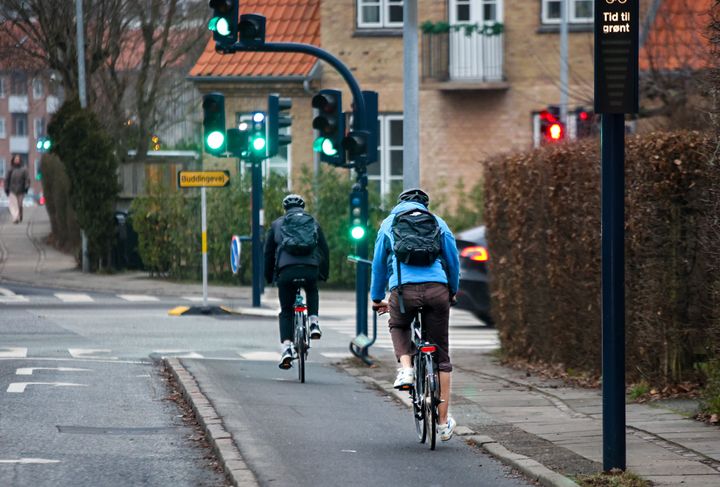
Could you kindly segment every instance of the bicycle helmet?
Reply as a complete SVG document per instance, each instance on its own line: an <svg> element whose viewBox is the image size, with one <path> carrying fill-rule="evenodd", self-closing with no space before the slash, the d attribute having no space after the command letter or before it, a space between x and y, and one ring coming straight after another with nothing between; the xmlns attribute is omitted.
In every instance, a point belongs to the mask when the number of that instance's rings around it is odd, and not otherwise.
<svg viewBox="0 0 720 487"><path fill-rule="evenodd" d="M428 195L422 190L418 188L413 188L404 191L399 195L398 199L398 203L405 202L417 202L422 204L428 208L430 199Z"/></svg>
<svg viewBox="0 0 720 487"><path fill-rule="evenodd" d="M301 195L294 194L290 194L285 197L282 202L284 210L287 210L294 207L305 208L305 204L304 200Z"/></svg>

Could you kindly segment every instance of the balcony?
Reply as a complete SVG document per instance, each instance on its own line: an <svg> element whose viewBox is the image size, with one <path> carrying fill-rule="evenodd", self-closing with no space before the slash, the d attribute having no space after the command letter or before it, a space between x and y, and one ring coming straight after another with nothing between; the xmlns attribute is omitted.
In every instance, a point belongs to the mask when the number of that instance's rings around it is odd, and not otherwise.
<svg viewBox="0 0 720 487"><path fill-rule="evenodd" d="M26 154L29 153L29 136L10 136L10 147L9 149L11 153L22 153Z"/></svg>
<svg viewBox="0 0 720 487"><path fill-rule="evenodd" d="M494 35L488 35L475 31L469 32L462 29L439 33L430 33L426 32L422 34L422 88L445 90L507 90L509 86L504 77L504 34L501 32Z"/></svg>
<svg viewBox="0 0 720 487"><path fill-rule="evenodd" d="M20 96L18 95L10 95L8 102L8 111L11 113L28 113L29 104L27 95Z"/></svg>

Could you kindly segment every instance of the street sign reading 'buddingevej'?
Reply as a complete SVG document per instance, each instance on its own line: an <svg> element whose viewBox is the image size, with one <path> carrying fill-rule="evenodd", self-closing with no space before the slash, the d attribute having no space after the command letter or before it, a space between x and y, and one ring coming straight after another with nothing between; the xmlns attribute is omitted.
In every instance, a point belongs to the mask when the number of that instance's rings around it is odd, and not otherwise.
<svg viewBox="0 0 720 487"><path fill-rule="evenodd" d="M638 90L639 0L595 0L595 113L637 113L639 109Z"/></svg>
<svg viewBox="0 0 720 487"><path fill-rule="evenodd" d="M228 185L230 181L229 171L225 170L221 171L178 171L178 187L183 188L210 187L224 187Z"/></svg>

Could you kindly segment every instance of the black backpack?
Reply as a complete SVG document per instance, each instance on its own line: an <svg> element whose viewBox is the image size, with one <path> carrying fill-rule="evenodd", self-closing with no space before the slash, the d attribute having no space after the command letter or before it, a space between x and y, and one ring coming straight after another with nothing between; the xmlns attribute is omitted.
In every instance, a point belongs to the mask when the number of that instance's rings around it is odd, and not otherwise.
<svg viewBox="0 0 720 487"><path fill-rule="evenodd" d="M318 245L318 235L317 226L314 218L307 213L297 211L285 214L281 227L281 248L285 251L292 255L299 256L306 256L312 254Z"/></svg>
<svg viewBox="0 0 720 487"><path fill-rule="evenodd" d="M394 240L393 251L398 262L415 266L431 266L442 253L442 239L441 230L436 219L430 212L419 209L412 209L399 214L394 218L391 228Z"/></svg>

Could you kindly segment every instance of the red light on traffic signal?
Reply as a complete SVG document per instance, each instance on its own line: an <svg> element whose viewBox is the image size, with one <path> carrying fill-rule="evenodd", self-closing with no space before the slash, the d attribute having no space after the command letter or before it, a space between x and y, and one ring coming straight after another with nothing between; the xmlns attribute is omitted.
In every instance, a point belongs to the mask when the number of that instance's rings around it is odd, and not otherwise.
<svg viewBox="0 0 720 487"><path fill-rule="evenodd" d="M588 120L589 116L589 115L587 112L583 111L579 113L579 116L580 120L584 121Z"/></svg>
<svg viewBox="0 0 720 487"><path fill-rule="evenodd" d="M557 123L554 123L549 126L548 131L549 138L556 141L561 139L563 136L563 129L561 124Z"/></svg>

